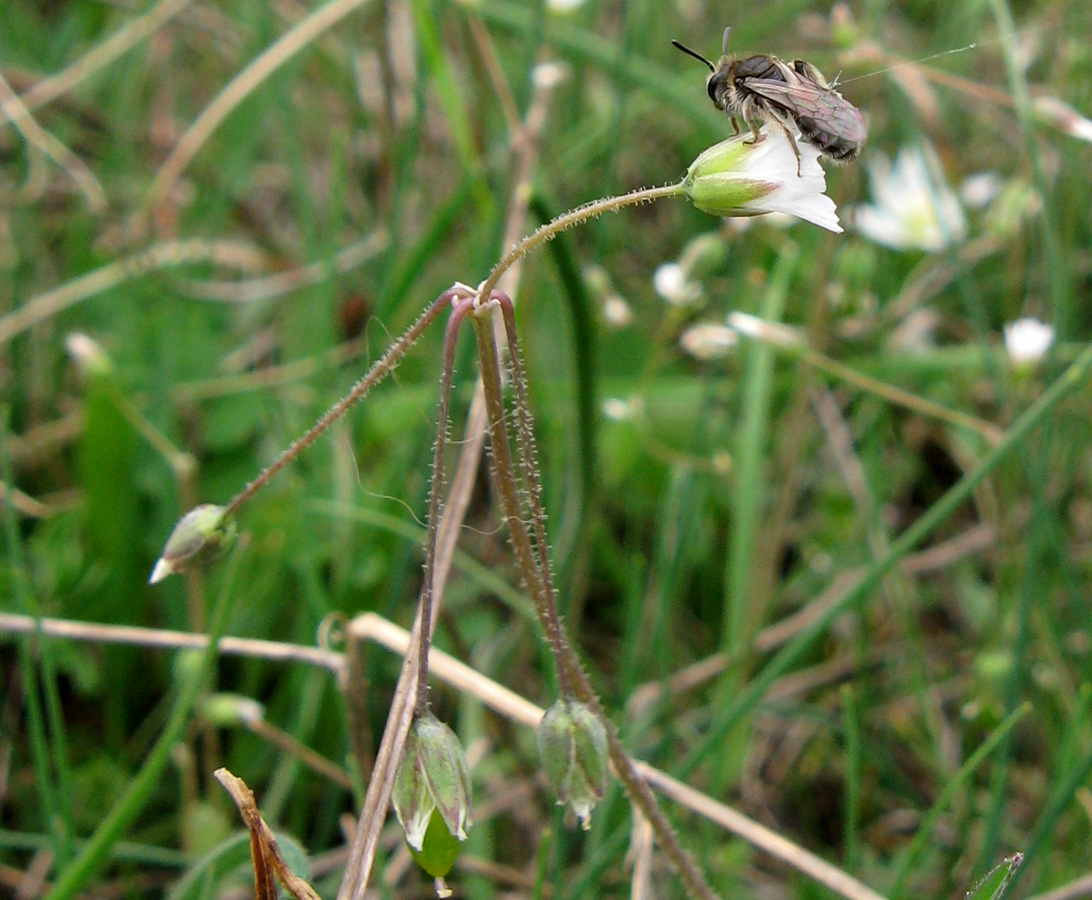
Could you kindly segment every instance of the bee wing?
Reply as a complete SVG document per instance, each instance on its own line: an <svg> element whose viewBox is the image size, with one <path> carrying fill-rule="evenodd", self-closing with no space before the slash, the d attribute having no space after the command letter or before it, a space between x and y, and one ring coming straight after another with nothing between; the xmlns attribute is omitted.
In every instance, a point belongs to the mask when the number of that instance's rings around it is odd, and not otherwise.
<svg viewBox="0 0 1092 900"><path fill-rule="evenodd" d="M863 143L868 134L861 112L833 89L827 88L797 74L782 63L780 67L786 76L786 80L760 79L747 79L746 88L798 118L805 117L853 143Z"/></svg>

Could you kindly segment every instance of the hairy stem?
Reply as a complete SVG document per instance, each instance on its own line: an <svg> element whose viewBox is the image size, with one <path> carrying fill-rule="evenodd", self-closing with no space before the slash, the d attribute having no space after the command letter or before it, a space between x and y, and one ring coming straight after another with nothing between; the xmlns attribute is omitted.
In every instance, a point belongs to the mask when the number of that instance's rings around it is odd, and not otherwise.
<svg viewBox="0 0 1092 900"><path fill-rule="evenodd" d="M421 621L428 624L432 619L433 583L438 528L441 512L444 483L444 461L449 423L450 398L453 382L456 344L459 328L474 302L472 296L461 296L457 301L447 323L443 348L440 393L437 416L437 433L434 447L432 477L430 489L424 573L419 604ZM427 677L429 648L431 643L431 628L421 627L418 649L418 676L415 714L422 717L429 709L429 690Z"/></svg>
<svg viewBox="0 0 1092 900"><path fill-rule="evenodd" d="M286 448L274 462L263 471L229 502L224 511L224 517L233 515L283 468L293 461L354 404L365 396L372 387L392 372L405 354L425 330L454 299L468 295L469 289L457 284L441 294L353 387L343 398L338 401L303 435Z"/></svg>
<svg viewBox="0 0 1092 900"><path fill-rule="evenodd" d="M478 289L479 303L483 303L490 297L503 273L520 259L568 228L581 224L606 212L615 211L629 206L684 194L685 188L682 181L675 184L652 188L641 189L624 195L597 200L560 215L520 241L504 255Z"/></svg>
<svg viewBox="0 0 1092 900"><path fill-rule="evenodd" d="M571 695L589 707L606 728L610 756L615 772L631 801L638 806L655 833L657 841L689 894L702 900L716 900L716 895L706 881L703 873L686 852L647 784L638 772L598 699L566 637L553 601L553 589L544 582L548 571L541 564L523 516L516 469L513 463L506 424L497 348L488 314L500 302L494 299L477 310L473 322L478 342L482 379L489 418L490 445L494 479L518 564L559 669L559 683L563 677ZM529 492L533 498L538 494L537 471L532 461L524 460L524 472L532 481ZM532 515L545 554L544 521L538 504L539 515ZM523 409L517 416L530 422L529 410ZM508 339L515 348L513 331ZM525 438L521 435L521 453Z"/></svg>

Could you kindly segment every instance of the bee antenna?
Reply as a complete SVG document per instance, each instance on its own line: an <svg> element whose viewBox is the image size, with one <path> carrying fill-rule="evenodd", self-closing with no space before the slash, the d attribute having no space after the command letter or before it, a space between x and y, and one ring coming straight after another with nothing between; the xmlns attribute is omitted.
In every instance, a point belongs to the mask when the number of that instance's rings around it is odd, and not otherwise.
<svg viewBox="0 0 1092 900"><path fill-rule="evenodd" d="M716 71L715 67L710 61L693 50L687 47L673 38L671 42L673 46L687 54L701 61L709 67L710 71Z"/></svg>
<svg viewBox="0 0 1092 900"><path fill-rule="evenodd" d="M727 55L727 46L731 29L731 26L726 26L726 27L723 33L722 42L722 55Z"/></svg>

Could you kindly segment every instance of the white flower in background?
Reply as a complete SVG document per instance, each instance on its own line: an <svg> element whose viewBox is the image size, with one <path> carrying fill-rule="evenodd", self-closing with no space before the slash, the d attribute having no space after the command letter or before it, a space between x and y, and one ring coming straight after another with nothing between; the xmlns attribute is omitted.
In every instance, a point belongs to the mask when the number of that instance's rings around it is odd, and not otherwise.
<svg viewBox="0 0 1092 900"><path fill-rule="evenodd" d="M550 10L556 13L563 14L569 13L575 10L584 4L585 0L547 0L547 5Z"/></svg>
<svg viewBox="0 0 1092 900"><path fill-rule="evenodd" d="M676 262L661 264L656 270L653 276L653 286L657 293L670 304L677 306L684 306L695 302L701 297L702 289L700 285L692 280L682 266Z"/></svg>
<svg viewBox="0 0 1092 900"><path fill-rule="evenodd" d="M853 225L858 232L877 243L896 249L916 249L935 252L962 240L966 232L966 222L960 202L946 183L936 153L930 148L924 145L901 149L893 166L883 155L877 155L869 164L869 177L874 204L857 206L853 212Z"/></svg>
<svg viewBox="0 0 1092 900"><path fill-rule="evenodd" d="M540 90L550 90L558 86L565 81L568 76L569 69L564 63L555 61L546 61L535 66L532 71L531 78L533 86Z"/></svg>
<svg viewBox="0 0 1092 900"><path fill-rule="evenodd" d="M742 336L787 349L797 349L805 347L805 343L799 332L795 329L779 323L772 323L753 315L737 311L730 314L727 319L727 326Z"/></svg>
<svg viewBox="0 0 1092 900"><path fill-rule="evenodd" d="M635 397L628 400L614 397L604 399L602 406L602 410L604 417L611 421L618 422L624 422L637 418L642 410L643 404L640 398Z"/></svg>
<svg viewBox="0 0 1092 900"><path fill-rule="evenodd" d="M964 204L970 209L982 209L995 200L1001 193L1005 187L1005 182L997 173L990 171L985 171L966 177L960 187L960 196Z"/></svg>
<svg viewBox="0 0 1092 900"><path fill-rule="evenodd" d="M1055 335L1054 328L1032 317L1025 317L1004 325L1004 338L1005 348L1013 365L1027 365L1040 360L1053 343Z"/></svg>
<svg viewBox="0 0 1092 900"><path fill-rule="evenodd" d="M685 330L680 337L679 343L683 350L695 358L706 361L725 357L738 345L738 333L726 325L705 323L695 325Z"/></svg>
<svg viewBox="0 0 1092 900"><path fill-rule="evenodd" d="M625 299L616 294L611 294L603 300L602 310L604 321L613 328L624 328L633 322L633 311Z"/></svg>
<svg viewBox="0 0 1092 900"><path fill-rule="evenodd" d="M583 274L585 282L590 292L598 302L604 323L612 328L624 328L632 322L633 313L627 301L615 291L608 273L599 265L591 264L584 268Z"/></svg>
<svg viewBox="0 0 1092 900"><path fill-rule="evenodd" d="M686 193L698 208L713 215L728 216L752 216L770 213L786 213L837 233L842 231L833 200L825 194L826 185L825 172L819 162L820 152L811 144L798 140L799 161L787 137L778 129L763 130L763 139L753 144L751 134L735 136L708 149L697 158L688 170L685 181Z"/></svg>

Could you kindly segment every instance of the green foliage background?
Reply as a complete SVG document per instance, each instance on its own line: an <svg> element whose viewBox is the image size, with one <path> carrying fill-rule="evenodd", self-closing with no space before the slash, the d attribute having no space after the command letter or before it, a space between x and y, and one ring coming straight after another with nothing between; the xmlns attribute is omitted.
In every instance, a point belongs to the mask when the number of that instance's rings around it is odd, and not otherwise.
<svg viewBox="0 0 1092 900"><path fill-rule="evenodd" d="M967 241L939 253L890 249L802 224L723 226L678 200L609 215L561 238L525 264L518 302L565 620L631 751L782 832L888 896L956 897L1012 851L1025 851L1021 896L1071 882L1092 866L1089 611L1092 517L1089 388L1082 382L928 538L943 557L914 557L816 637L790 670L731 722L734 700L771 657L760 635L878 560L897 537L989 452L987 440L754 344L714 363L690 359L677 345L687 325L773 309L831 358L919 397L1007 429L1085 344L1092 320L1092 221L1087 190L1092 144L1019 116L1004 53L1023 53L1032 90L1092 114L1092 15L1082 3L854 3L852 30L834 31L824 4L587 3L564 15L538 2L367 2L269 77L213 131L165 197L148 194L168 152L229 80L313 7L229 1L187 4L169 23L33 115L86 165L107 198L100 209L9 123L0 128L0 317L92 271L170 240L232 241L233 265L199 261L131 273L0 344L3 479L10 492L0 570L0 602L6 612L187 631L205 630L215 598L231 589L229 634L311 645L328 616L372 611L408 626L418 589L442 329L430 333L386 382L244 509L239 526L250 537L225 588L227 564L150 588L145 580L175 520L195 502L226 502L339 396L440 291L457 280L476 285L498 258L513 182L504 93L525 113L535 64L558 59L568 69L548 108L527 225L597 197L676 180L696 154L730 130L705 97L702 67L670 48L671 37L715 57L727 17L732 48L806 58L833 76L871 123L863 159L827 177L841 212L869 198L868 164L922 139L933 143L951 185L988 170L1005 185L994 206L970 212ZM122 794L165 726L187 659L159 649L4 635L0 648L0 858L6 891L47 847L54 881ZM255 732L196 719L94 888L132 896L176 885L176 896L219 896L240 858L235 811L209 774L225 764L254 787L266 819L310 854L322 895L336 893L340 819L355 799ZM457 867L451 881L475 899L549 883L556 897L627 896L628 808L612 790L587 835L565 829L536 775L532 738L443 687L436 703L467 743L486 737L491 751L474 769L478 803L500 811L481 819L463 856L502 864L492 875ZM517 581L483 467L437 639L438 645L541 705L553 700L551 668ZM17 94L70 64L152 7L145 3L10 0L0 6L0 71ZM261 701L266 720L340 765L351 758L345 705L330 673L292 664L222 657L206 687ZM821 897L824 891L708 824L671 812L723 896ZM210 290L305 267L369 238L377 248L363 263L299 289L249 302L209 299ZM698 274L700 302L671 308L652 289L656 269L711 232L723 248ZM1041 366L1016 371L1002 352L1002 325L1026 314L1054 324L1058 341ZM724 650L737 653L728 672L648 706L633 702L686 667ZM378 741L399 661L379 650L368 656L370 742ZM73 331L92 336L113 361L107 373L81 378L64 351ZM459 361L457 415L466 411L475 369L468 340ZM602 317L604 292L626 299L633 319L621 328ZM831 400L851 443L841 451L816 411ZM629 419L602 416L606 398L628 401ZM1006 738L996 730L1024 702L1032 707ZM911 67L904 62L974 43L977 47ZM919 325L931 339L906 350L902 338ZM1019 30L1007 45L997 23L1011 13ZM680 893L666 872L656 874L663 897ZM175 451L192 456L193 478L179 472ZM227 838L215 862L201 856Z"/></svg>

